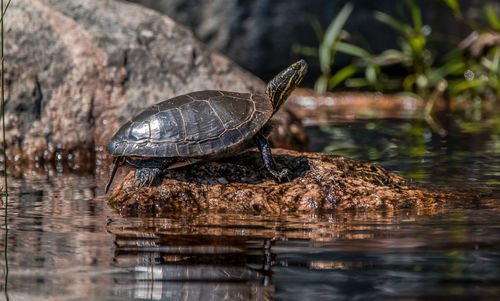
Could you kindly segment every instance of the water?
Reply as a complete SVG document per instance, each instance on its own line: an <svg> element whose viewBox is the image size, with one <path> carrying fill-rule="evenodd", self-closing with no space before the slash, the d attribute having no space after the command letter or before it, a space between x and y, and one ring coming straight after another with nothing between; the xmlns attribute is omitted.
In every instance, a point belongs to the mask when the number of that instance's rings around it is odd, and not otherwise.
<svg viewBox="0 0 500 301"><path fill-rule="evenodd" d="M310 127L307 131L311 138L311 150L342 155L378 164L407 178L419 183L437 183L452 186L463 186L465 182L469 187L487 187L498 190L500 186L500 125L493 122L488 126L480 123L458 124L452 125L448 135L441 137L431 130L425 121L420 120L378 119L339 124L330 126L322 126Z"/></svg>
<svg viewBox="0 0 500 301"><path fill-rule="evenodd" d="M23 177L10 178L10 193L7 219L8 231L2 230L0 237L3 247L7 236L8 277L0 281L4 299L19 300L344 300L498 300L500 293L500 205L498 194L500 172L498 138L494 132L464 133L443 138L435 136L426 127L399 121L387 120L311 128L313 150L333 151L379 163L417 182L478 187L493 190L492 199L475 208L432 209L382 212L341 212L318 215L256 216L230 214L206 214L161 218L123 218L108 208L102 193L106 174L77 175L54 172L25 172ZM1 268L6 271L5 260L1 260ZM2 221L6 212L2 208Z"/></svg>

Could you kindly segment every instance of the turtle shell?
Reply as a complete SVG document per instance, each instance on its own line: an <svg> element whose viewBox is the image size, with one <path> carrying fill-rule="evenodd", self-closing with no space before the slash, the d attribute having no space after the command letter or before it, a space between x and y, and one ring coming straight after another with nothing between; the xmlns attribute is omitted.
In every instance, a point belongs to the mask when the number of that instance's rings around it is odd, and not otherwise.
<svg viewBox="0 0 500 301"><path fill-rule="evenodd" d="M209 90L190 93L175 97L159 103L150 107L122 126L107 146L107 152L113 155L151 157L200 157L216 155L237 150L247 142L267 123L273 112L272 105L267 96L268 95Z"/></svg>

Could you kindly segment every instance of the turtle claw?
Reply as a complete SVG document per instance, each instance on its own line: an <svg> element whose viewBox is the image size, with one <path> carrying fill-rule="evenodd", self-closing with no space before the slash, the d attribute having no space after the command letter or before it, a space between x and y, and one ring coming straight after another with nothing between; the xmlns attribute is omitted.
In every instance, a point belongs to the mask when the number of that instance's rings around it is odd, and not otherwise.
<svg viewBox="0 0 500 301"><path fill-rule="evenodd" d="M281 183L291 181L293 175L289 170L285 168L275 174L273 174L278 182Z"/></svg>
<svg viewBox="0 0 500 301"><path fill-rule="evenodd" d="M134 176L134 181L138 181L139 183L138 187L139 189L143 187L147 182L150 187L161 172L161 169L157 168L138 168L140 169L136 169Z"/></svg>
<svg viewBox="0 0 500 301"><path fill-rule="evenodd" d="M269 170L272 175L278 183L282 183L290 181L293 177L293 175L291 171L285 168L280 171L279 172L275 170Z"/></svg>

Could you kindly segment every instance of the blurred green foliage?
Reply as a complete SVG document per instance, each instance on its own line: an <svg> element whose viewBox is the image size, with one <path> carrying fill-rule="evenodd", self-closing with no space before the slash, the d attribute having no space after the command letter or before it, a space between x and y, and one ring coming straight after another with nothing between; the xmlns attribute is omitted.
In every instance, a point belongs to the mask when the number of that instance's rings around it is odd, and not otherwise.
<svg viewBox="0 0 500 301"><path fill-rule="evenodd" d="M320 43L318 48L300 46L295 49L302 54L318 57L322 73L316 81L315 86L316 91L322 93L342 85L346 88L374 90L387 93L404 92L431 100L425 114L431 114L437 99L448 98L469 104L474 109L481 108L486 102L493 103L500 98L500 19L489 5L484 8L484 18L487 24L487 28L471 30L471 34L440 59L436 60L437 53L433 52L428 45L432 34L430 26L424 24L421 9L411 0L405 0L405 7L411 17L411 22L401 21L394 17L382 12L375 12L374 19L392 28L398 36L399 48L386 50L376 55L350 42L350 34L343 28L354 8L349 3L343 7L324 32L317 21L312 22ZM333 67L337 53L347 54L352 57L352 63L333 73ZM458 1L454 0L440 0L449 7L458 22L462 22L463 18ZM397 75L390 75L386 72L389 66L398 67L407 71Z"/></svg>

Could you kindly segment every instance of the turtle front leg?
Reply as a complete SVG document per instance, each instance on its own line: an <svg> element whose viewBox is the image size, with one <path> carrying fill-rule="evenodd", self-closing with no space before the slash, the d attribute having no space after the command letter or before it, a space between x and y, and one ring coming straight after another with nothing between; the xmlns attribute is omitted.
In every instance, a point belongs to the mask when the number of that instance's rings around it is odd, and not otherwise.
<svg viewBox="0 0 500 301"><path fill-rule="evenodd" d="M277 181L281 182L285 178L290 181L290 176L291 174L289 170L285 168L279 171L277 169L276 164L272 155L270 147L267 140L261 133L258 133L254 136L254 140L260 150L263 161L266 168L273 176Z"/></svg>
<svg viewBox="0 0 500 301"><path fill-rule="evenodd" d="M138 188L142 188L146 184L150 185L154 183L154 182L162 172L165 168L166 169L171 162L168 160L158 158L146 159L140 158L142 159L132 159L132 162L128 162L129 164L137 166L134 175L134 180L139 182Z"/></svg>

